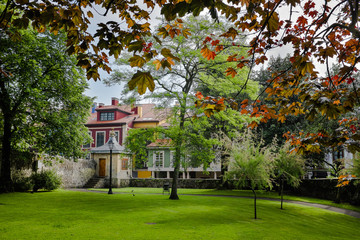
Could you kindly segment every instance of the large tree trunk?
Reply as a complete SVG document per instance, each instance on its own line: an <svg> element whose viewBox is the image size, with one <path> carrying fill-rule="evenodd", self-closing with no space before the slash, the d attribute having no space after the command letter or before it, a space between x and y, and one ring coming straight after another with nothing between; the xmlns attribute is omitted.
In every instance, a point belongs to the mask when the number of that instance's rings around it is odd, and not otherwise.
<svg viewBox="0 0 360 240"><path fill-rule="evenodd" d="M2 148L1 167L0 188L0 192L9 192L13 191L13 183L11 177L11 134L12 136L11 129L11 124L9 119L5 115L4 118L4 133L2 141Z"/></svg>
<svg viewBox="0 0 360 240"><path fill-rule="evenodd" d="M172 185L171 192L169 199L176 200L180 199L179 198L177 192L178 182L178 178L180 166L181 153L181 149L183 138L182 134L183 134L185 120L186 106L186 98L184 102L184 103L181 104L180 115L179 132L176 139L175 144L176 144L175 148L176 148L175 160L174 169L174 173Z"/></svg>
<svg viewBox="0 0 360 240"><path fill-rule="evenodd" d="M177 192L178 183L178 179L180 164L180 147L176 146L176 150L174 168L174 172L172 184L171 193L169 199L176 200L180 199L179 198Z"/></svg>
<svg viewBox="0 0 360 240"><path fill-rule="evenodd" d="M220 178L221 182L220 187L219 185L218 189L223 190L229 189L229 183L225 177L226 172L228 171L228 167L225 163L229 155L227 154L222 153L221 156L221 174Z"/></svg>

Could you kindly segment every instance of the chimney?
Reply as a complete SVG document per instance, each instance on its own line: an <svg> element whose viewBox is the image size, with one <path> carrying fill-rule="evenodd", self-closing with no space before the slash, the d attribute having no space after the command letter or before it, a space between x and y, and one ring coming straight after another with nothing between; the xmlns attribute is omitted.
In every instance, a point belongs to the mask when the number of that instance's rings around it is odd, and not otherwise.
<svg viewBox="0 0 360 240"><path fill-rule="evenodd" d="M115 97L112 97L111 105L116 106L120 105L119 104L119 99Z"/></svg>
<svg viewBox="0 0 360 240"><path fill-rule="evenodd" d="M136 106L137 110L137 113L141 119L142 115L142 106Z"/></svg>
<svg viewBox="0 0 360 240"><path fill-rule="evenodd" d="M98 107L101 108L104 106L104 103L99 103Z"/></svg>
<svg viewBox="0 0 360 240"><path fill-rule="evenodd" d="M142 115L142 107L139 105L138 105L134 107L130 110L135 114L138 114L141 119Z"/></svg>

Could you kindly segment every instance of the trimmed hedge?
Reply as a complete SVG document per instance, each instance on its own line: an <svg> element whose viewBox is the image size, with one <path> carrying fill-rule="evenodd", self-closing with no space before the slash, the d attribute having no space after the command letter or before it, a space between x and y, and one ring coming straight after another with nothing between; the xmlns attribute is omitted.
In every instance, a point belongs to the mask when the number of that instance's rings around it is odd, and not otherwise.
<svg viewBox="0 0 360 240"><path fill-rule="evenodd" d="M285 192L291 195L298 195L323 199L331 200L337 202L347 202L354 205L360 205L360 180L352 180L349 185L341 188L336 187L337 183L337 179L312 179L310 180L303 180L298 188L293 188L289 186L285 186ZM180 188L212 189L216 189L223 188L221 180L209 179L179 179L178 186ZM164 183L168 183L172 184L172 179L130 179L129 187L140 187L163 188ZM230 182L227 186L227 189L233 189L234 185Z"/></svg>
<svg viewBox="0 0 360 240"><path fill-rule="evenodd" d="M212 189L216 188L221 185L221 180L209 179L178 179L178 187L180 188L184 188L205 189ZM162 188L164 184L164 183L168 183L172 184L172 179L130 179L130 183L129 186L132 187L141 187Z"/></svg>
<svg viewBox="0 0 360 240"><path fill-rule="evenodd" d="M288 193L298 195L311 197L330 200L337 202L347 202L354 205L360 205L360 181L356 179L351 181L349 185L344 187L337 188L336 186L338 181L337 179L311 179L307 180L303 180L298 188L288 188L286 189Z"/></svg>

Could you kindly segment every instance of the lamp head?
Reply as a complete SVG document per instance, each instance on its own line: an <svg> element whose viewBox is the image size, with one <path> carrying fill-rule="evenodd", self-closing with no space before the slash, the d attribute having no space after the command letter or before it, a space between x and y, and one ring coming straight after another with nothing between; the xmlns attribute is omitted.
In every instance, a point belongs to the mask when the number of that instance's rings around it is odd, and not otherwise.
<svg viewBox="0 0 360 240"><path fill-rule="evenodd" d="M112 150L114 148L114 144L113 137L110 137L109 141L108 142L109 149Z"/></svg>

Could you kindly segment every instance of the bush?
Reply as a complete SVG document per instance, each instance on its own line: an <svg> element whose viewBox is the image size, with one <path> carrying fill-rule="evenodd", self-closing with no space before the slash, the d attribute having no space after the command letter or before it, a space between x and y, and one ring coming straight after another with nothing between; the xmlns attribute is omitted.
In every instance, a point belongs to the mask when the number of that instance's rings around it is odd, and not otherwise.
<svg viewBox="0 0 360 240"><path fill-rule="evenodd" d="M25 192L30 190L33 188L33 184L31 178L25 175L24 172L20 171L17 171L12 174L12 175L14 186L14 190L18 192Z"/></svg>
<svg viewBox="0 0 360 240"><path fill-rule="evenodd" d="M34 186L33 187L33 191L35 192L40 189L44 189L49 191L54 190L60 187L61 183L61 178L54 172L50 170L46 170L38 173L33 173L31 177L32 182Z"/></svg>

